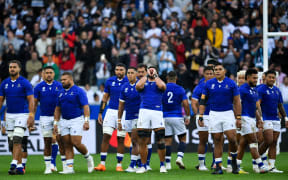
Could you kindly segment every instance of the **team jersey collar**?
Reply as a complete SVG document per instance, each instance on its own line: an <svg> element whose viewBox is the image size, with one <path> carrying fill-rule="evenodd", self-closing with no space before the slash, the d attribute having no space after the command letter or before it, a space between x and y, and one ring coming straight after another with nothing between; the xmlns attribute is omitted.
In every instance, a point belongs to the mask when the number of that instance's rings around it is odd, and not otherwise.
<svg viewBox="0 0 288 180"><path fill-rule="evenodd" d="M10 80L13 84L14 83L22 76L19 76L16 80L12 80L10 76Z"/></svg>

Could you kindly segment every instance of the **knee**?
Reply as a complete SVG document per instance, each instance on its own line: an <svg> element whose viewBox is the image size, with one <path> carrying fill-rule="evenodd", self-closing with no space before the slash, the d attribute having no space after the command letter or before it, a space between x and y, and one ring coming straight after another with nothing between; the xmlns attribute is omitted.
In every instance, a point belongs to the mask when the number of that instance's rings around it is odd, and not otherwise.
<svg viewBox="0 0 288 180"><path fill-rule="evenodd" d="M156 142L160 142L165 144L165 129L161 129L157 131L155 131L156 141Z"/></svg>
<svg viewBox="0 0 288 180"><path fill-rule="evenodd" d="M151 132L144 130L138 130L138 135L140 139L144 139L145 138L146 139L150 137L151 137Z"/></svg>
<svg viewBox="0 0 288 180"><path fill-rule="evenodd" d="M118 144L119 143L124 144L124 137L117 137Z"/></svg>
<svg viewBox="0 0 288 180"><path fill-rule="evenodd" d="M82 144L81 141L75 141L71 143L73 144L72 145L76 147L78 147Z"/></svg>
<svg viewBox="0 0 288 180"><path fill-rule="evenodd" d="M27 152L28 136L24 136L22 140L22 146L23 152Z"/></svg>

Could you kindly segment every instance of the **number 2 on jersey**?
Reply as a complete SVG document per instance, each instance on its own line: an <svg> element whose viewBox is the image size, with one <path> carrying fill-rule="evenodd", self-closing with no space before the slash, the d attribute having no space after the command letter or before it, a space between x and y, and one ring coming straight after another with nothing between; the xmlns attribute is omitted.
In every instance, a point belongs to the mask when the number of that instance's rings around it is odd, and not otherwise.
<svg viewBox="0 0 288 180"><path fill-rule="evenodd" d="M173 99L172 101L173 96L173 92L170 92L170 90L167 94L167 95L169 98L168 99L168 103L173 103Z"/></svg>

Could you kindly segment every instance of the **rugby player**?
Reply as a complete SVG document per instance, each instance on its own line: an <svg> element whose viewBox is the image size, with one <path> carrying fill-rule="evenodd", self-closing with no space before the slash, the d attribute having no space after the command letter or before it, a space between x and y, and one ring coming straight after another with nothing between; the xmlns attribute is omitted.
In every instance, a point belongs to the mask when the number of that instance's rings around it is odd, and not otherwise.
<svg viewBox="0 0 288 180"><path fill-rule="evenodd" d="M137 127L139 139L139 148L141 157L141 161L143 165L143 167L137 169L136 173L146 173L147 151L147 145L148 141L151 136L151 129L154 130L158 147L158 152L160 160L160 173L166 173L167 171L165 165L165 126L163 118L162 105L162 98L163 94L166 89L166 84L160 79L158 75L157 68L152 66L148 68L148 75L142 78L138 81L136 85L136 89L139 93L141 98L141 102L139 114L139 118L137 123Z"/></svg>
<svg viewBox="0 0 288 180"><path fill-rule="evenodd" d="M6 127L8 135L8 140L9 146L12 151L13 157L10 168L11 169L7 172L11 175L19 174L22 175L24 174L24 169L22 163L22 145L24 133L26 128L33 128L34 122L34 105L33 90L32 86L29 81L20 75L21 67L21 63L17 60L13 60L9 62L9 71L10 77L3 81L0 87L0 110L6 97L6 104L7 108L6 113Z"/></svg>
<svg viewBox="0 0 288 180"><path fill-rule="evenodd" d="M135 85L136 87L137 77L137 69L133 67L129 67L127 71L127 77L130 83L126 83L122 86L119 100L118 117L118 130L120 131L124 130L129 133L130 136L132 141L131 162L129 166L125 171L128 172L135 172L137 168L135 168L139 153L137 141L137 123L139 110L141 101L139 93L136 90ZM121 121L124 109L125 109L125 121L123 125Z"/></svg>
<svg viewBox="0 0 288 180"><path fill-rule="evenodd" d="M89 108L87 96L83 89L75 85L73 79L72 74L68 72L64 72L61 77L61 81L63 89L59 91L59 93L54 114L54 133L58 134L58 126L59 124L60 131L64 146L65 150L66 160L66 167L63 171L63 174L73 174L74 172L73 163L74 165L74 156L73 147L75 147L84 157L87 161L88 169L88 173L93 172L94 165L93 158L89 153L85 145L81 143L83 130L87 131L89 128L90 110ZM61 115L61 120L59 119Z"/></svg>
<svg viewBox="0 0 288 180"><path fill-rule="evenodd" d="M239 170L236 163L237 151L236 128L241 128L241 105L239 92L237 86L235 82L225 76L225 70L222 64L219 63L215 65L214 72L216 77L206 82L201 97L199 109L199 117L198 122L201 127L204 127L203 117L207 100L210 102L209 125L209 131L212 135L215 146L214 151L216 167L212 174L223 174L222 167L223 137L224 132L229 142L229 147L231 151L232 161L232 173L238 174ZM237 119L235 121L235 115Z"/></svg>
<svg viewBox="0 0 288 180"><path fill-rule="evenodd" d="M40 126L42 131L42 135L44 138L44 159L46 168L43 174L51 174L56 167L51 163L52 145L54 113L58 97L58 94L63 88L60 82L54 81L55 74L54 69L50 66L46 66L43 70L43 77L44 81L40 82L34 89L34 105L35 103L34 113L36 113L38 102L40 102ZM64 172L66 159L64 149L62 145L61 136L57 135L57 140L60 146L60 150L61 158L63 165L63 170ZM57 156L57 150L56 153Z"/></svg>
<svg viewBox="0 0 288 180"><path fill-rule="evenodd" d="M177 75L175 71L170 71L165 79L167 79L166 90L164 93L162 102L163 106L163 114L165 121L165 136L166 154L165 158L166 162L166 169L169 170L171 169L171 147L173 139L173 135L178 135L179 143L177 156L176 163L181 169L185 169L185 166L182 159L183 159L186 146L186 129L185 125L188 125L190 122L190 108L186 94L184 88L176 84L177 79ZM182 113L182 105L185 111L185 115L184 120Z"/></svg>
<svg viewBox="0 0 288 180"><path fill-rule="evenodd" d="M263 173L268 171L268 167L264 166L258 151L258 145L256 133L256 112L261 117L261 109L259 101L258 93L256 89L258 78L258 73L256 69L248 69L245 75L245 79L247 82L240 86L239 90L241 99L242 109L242 123L240 143L243 146L239 146L238 149L237 164L239 168L240 168L246 145L248 143L252 157L256 162L259 168L259 173ZM263 128L263 123L262 118L258 118L257 119L258 128L261 129Z"/></svg>
<svg viewBox="0 0 288 180"><path fill-rule="evenodd" d="M115 66L115 75L107 80L105 85L104 94L101 102L100 109L98 116L98 121L103 127L103 137L101 147L101 151L100 155L102 160L98 166L94 168L97 171L106 171L105 163L109 146L109 142L113 132L117 128L118 122L118 113L119 99L122 86L129 80L125 77L126 71L125 64L120 63ZM117 133L117 138L118 144L117 153L116 157L117 159L116 171L123 171L122 166L122 159L123 161L125 147L124 146L124 140L126 133L123 129L122 131L118 130ZM104 122L103 119L103 113L109 98L110 98L109 105L105 115Z"/></svg>
<svg viewBox="0 0 288 180"><path fill-rule="evenodd" d="M196 168L201 171L208 171L208 169L205 164L205 150L209 135L208 131L209 119L209 115L210 109L209 102L207 102L206 105L205 111L203 115L203 118L204 126L200 127L197 121L196 124L198 131L199 138L198 151L198 158L199 164ZM192 109L194 113L194 114L198 114L199 104L204 86L206 82L214 77L214 72L213 67L208 66L204 68L204 76L205 80L198 84L195 88L192 95Z"/></svg>
<svg viewBox="0 0 288 180"><path fill-rule="evenodd" d="M276 148L278 139L281 129L281 125L280 120L278 116L278 109L282 117L285 117L285 123L287 129L288 125L288 119L285 110L283 106L283 100L282 95L279 89L274 85L276 80L276 72L271 70L270 70L265 73L265 77L266 83L258 88L259 97L261 106L264 124L263 129L264 127L264 139L263 143L259 146L259 152L264 163L264 164L268 164L267 161L267 157L266 152L269 147L268 155L269 159L269 168L270 172L275 173L282 173L284 172L279 170L275 167L276 155Z"/></svg>

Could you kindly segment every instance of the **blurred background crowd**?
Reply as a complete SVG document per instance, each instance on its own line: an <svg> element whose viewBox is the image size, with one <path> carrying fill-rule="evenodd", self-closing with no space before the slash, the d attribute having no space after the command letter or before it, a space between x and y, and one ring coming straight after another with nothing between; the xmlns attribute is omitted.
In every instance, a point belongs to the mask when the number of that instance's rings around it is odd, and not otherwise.
<svg viewBox="0 0 288 180"><path fill-rule="evenodd" d="M176 70L178 75L178 83L182 85L189 94L203 76L203 68L209 60L213 59L224 64L229 78L235 79L238 71L254 67L261 71L263 70L263 51L262 0L53 0L0 0L0 81L8 76L8 61L15 59L21 60L22 66L22 75L28 78L34 86L41 81L41 68L47 66L52 66L56 73L55 79L58 80L62 72L72 72L76 83L85 87L91 103L100 102L103 94L103 85L107 79L113 75L113 69L117 63L124 63L127 67L132 66L136 67L139 63L158 66L160 75L164 79L169 70ZM279 74L278 81L284 97L284 101L288 103L288 47L288 37L269 38L269 69L275 69ZM269 0L269 32L286 32L288 23L288 0Z"/></svg>

